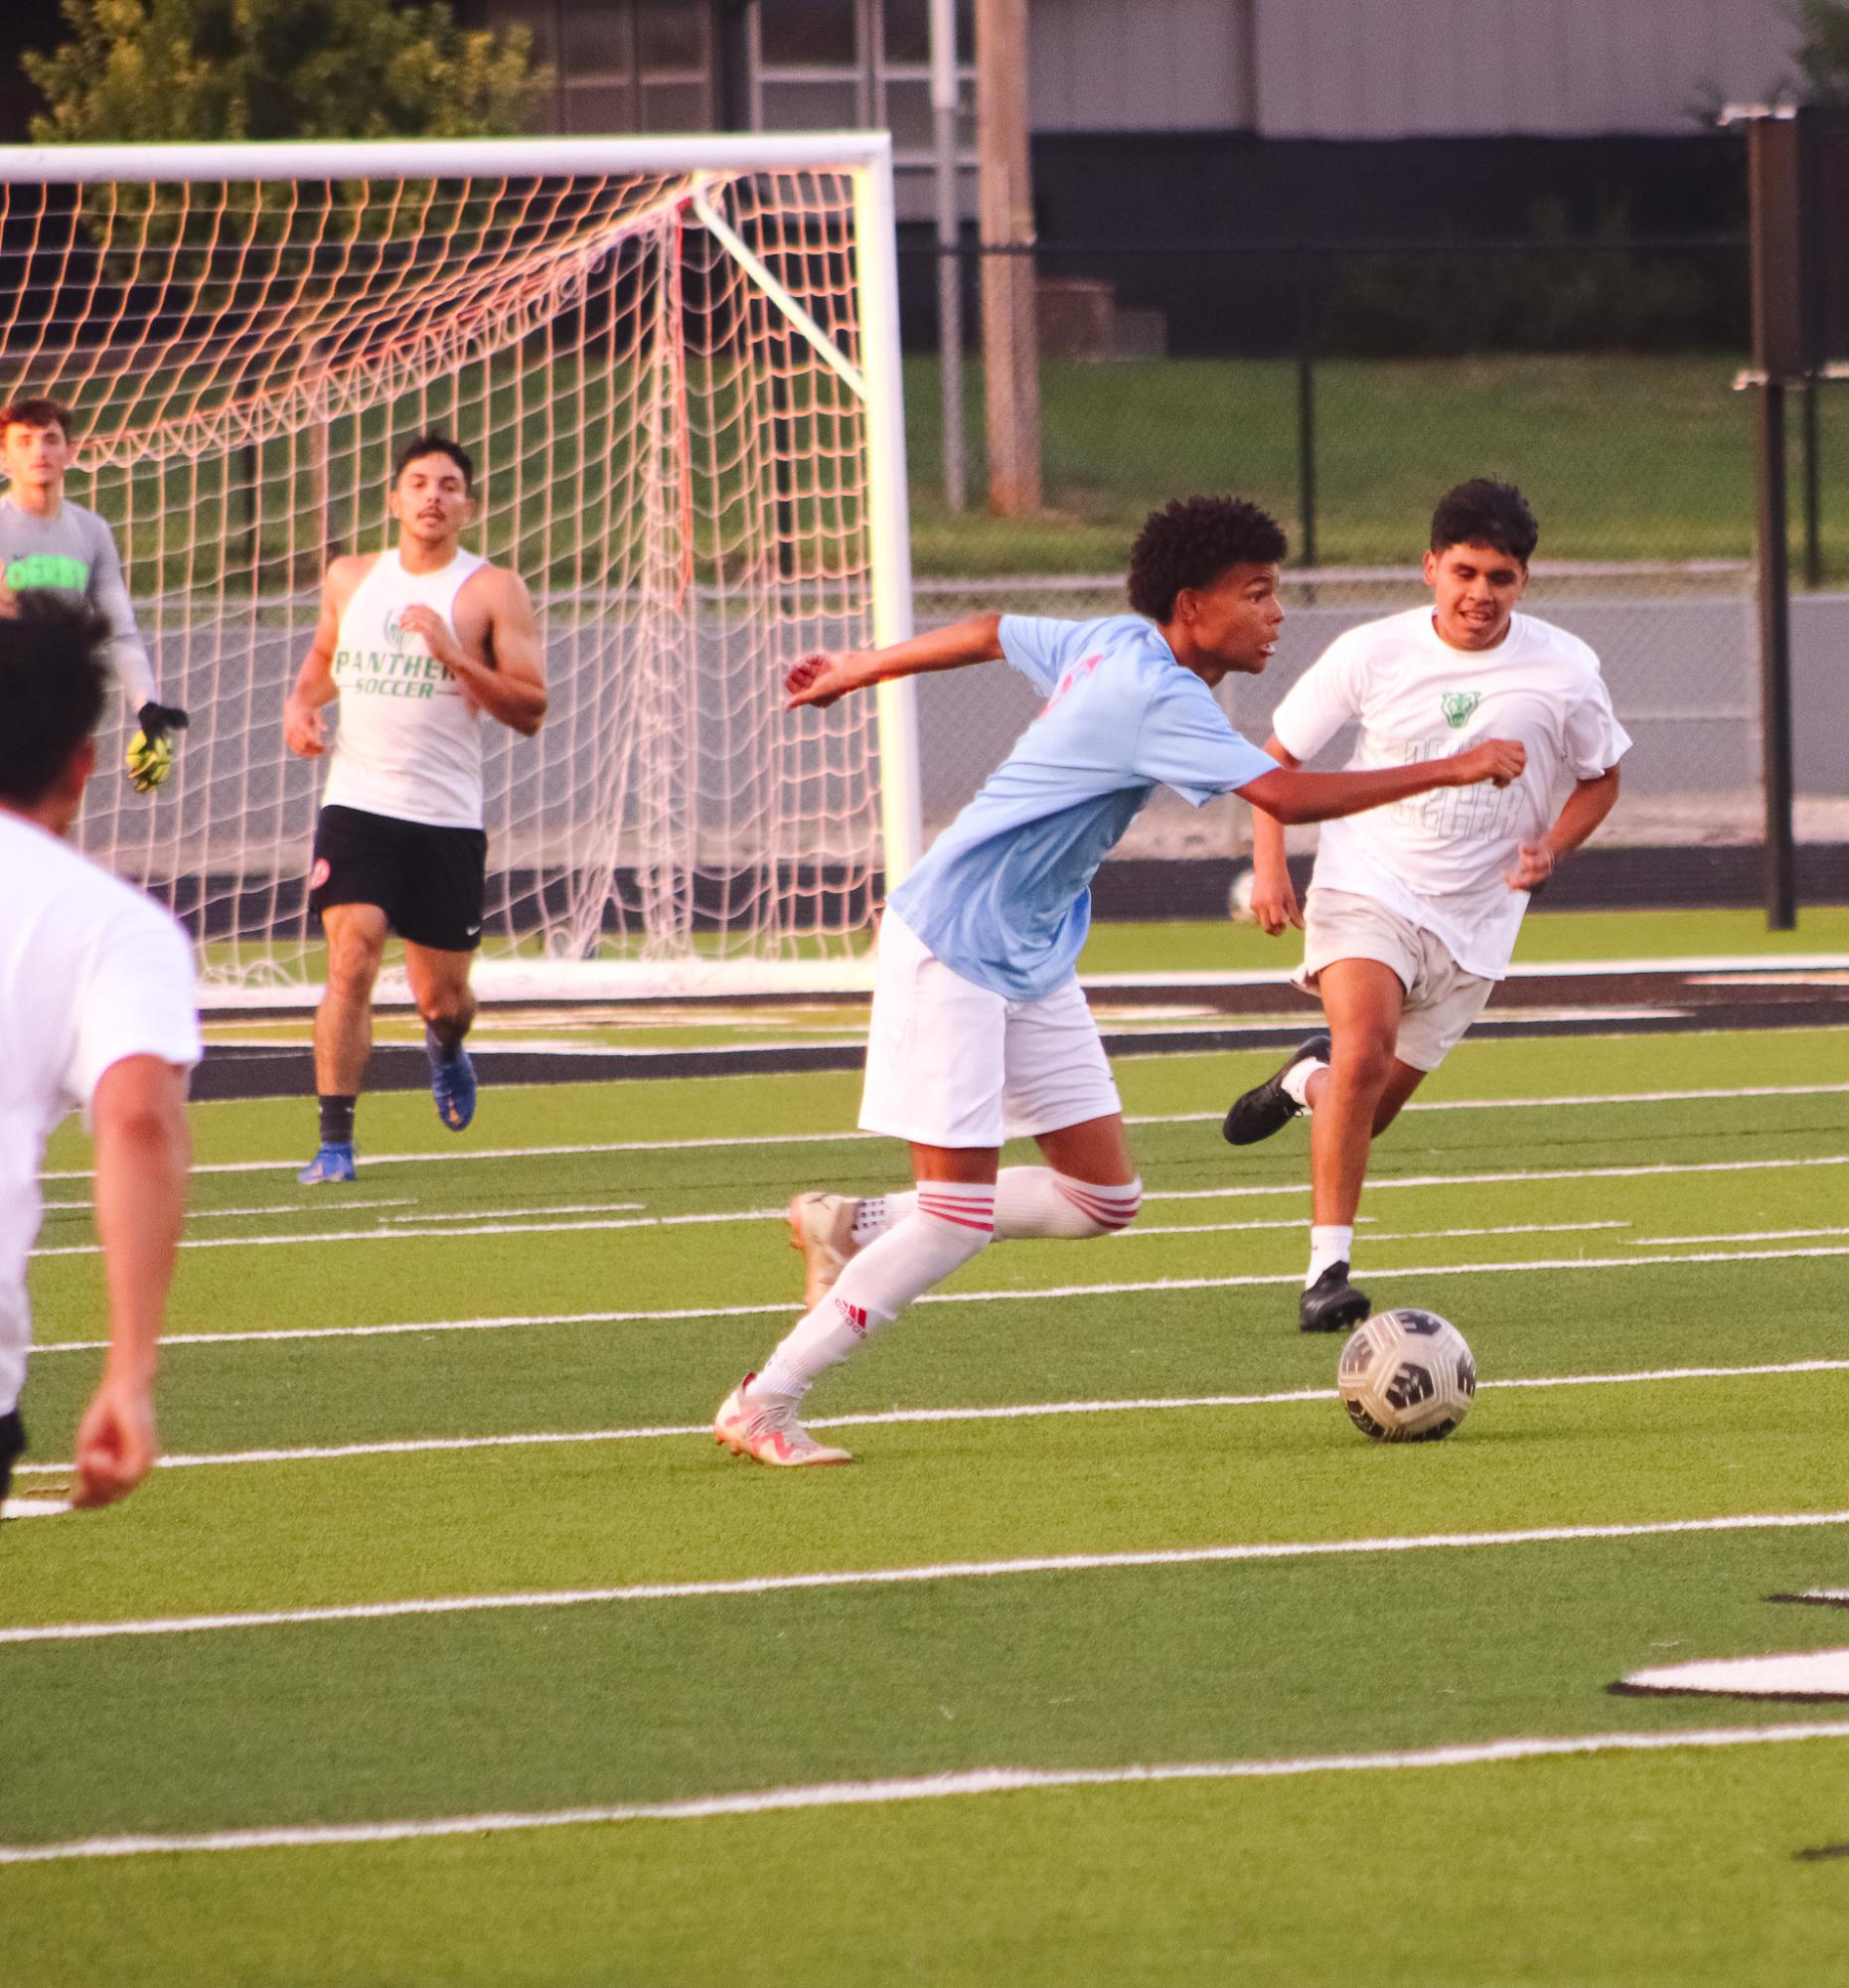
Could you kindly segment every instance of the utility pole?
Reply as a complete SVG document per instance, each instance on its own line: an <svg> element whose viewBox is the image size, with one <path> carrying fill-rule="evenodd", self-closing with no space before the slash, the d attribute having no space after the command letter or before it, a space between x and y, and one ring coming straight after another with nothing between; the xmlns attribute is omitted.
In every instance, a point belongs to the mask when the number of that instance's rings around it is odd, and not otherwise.
<svg viewBox="0 0 1849 1988"><path fill-rule="evenodd" d="M938 315L941 382L943 487L946 510L959 515L966 509L964 446L962 288L960 245L961 203L957 129L959 96L956 34L956 0L931 0L931 93L934 116Z"/></svg>
<svg viewBox="0 0 1849 1988"><path fill-rule="evenodd" d="M1027 0L977 0L978 106L981 233L983 322L991 511L1003 516L1037 513L1042 501L1040 456L1033 216L1027 125L1028 57Z"/></svg>

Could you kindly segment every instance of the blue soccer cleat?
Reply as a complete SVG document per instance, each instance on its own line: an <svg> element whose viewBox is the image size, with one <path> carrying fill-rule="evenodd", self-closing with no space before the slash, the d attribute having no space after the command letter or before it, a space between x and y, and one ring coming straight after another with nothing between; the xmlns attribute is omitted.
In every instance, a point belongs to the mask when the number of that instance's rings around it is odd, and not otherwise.
<svg viewBox="0 0 1849 1988"><path fill-rule="evenodd" d="M355 1180L357 1172L354 1144L323 1144L310 1163L297 1175L298 1183L307 1186Z"/></svg>
<svg viewBox="0 0 1849 1988"><path fill-rule="evenodd" d="M439 1117L450 1131L460 1133L470 1125L476 1109L477 1083L473 1063L466 1051L458 1050L452 1058L432 1057L431 1089Z"/></svg>

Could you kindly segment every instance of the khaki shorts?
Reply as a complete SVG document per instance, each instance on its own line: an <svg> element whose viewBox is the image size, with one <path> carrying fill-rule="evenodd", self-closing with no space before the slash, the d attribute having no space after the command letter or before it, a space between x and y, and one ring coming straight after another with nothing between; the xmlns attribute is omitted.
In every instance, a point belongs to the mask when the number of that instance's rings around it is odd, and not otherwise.
<svg viewBox="0 0 1849 1988"><path fill-rule="evenodd" d="M1297 986L1313 993L1320 970L1341 959L1360 958L1381 962L1395 973L1405 990L1405 1003L1395 1052L1400 1061L1427 1073L1438 1068L1486 1005L1495 982L1464 971L1441 940L1371 898L1328 888L1311 887L1306 899L1306 960L1293 979Z"/></svg>

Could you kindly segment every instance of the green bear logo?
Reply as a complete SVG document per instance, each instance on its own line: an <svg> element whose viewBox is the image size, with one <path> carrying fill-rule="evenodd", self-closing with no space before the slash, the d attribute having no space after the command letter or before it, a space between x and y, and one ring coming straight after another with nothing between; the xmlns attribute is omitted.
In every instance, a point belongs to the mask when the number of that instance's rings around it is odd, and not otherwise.
<svg viewBox="0 0 1849 1988"><path fill-rule="evenodd" d="M1449 725L1454 729L1461 729L1467 723L1480 701L1480 691L1450 691L1442 693L1442 707Z"/></svg>

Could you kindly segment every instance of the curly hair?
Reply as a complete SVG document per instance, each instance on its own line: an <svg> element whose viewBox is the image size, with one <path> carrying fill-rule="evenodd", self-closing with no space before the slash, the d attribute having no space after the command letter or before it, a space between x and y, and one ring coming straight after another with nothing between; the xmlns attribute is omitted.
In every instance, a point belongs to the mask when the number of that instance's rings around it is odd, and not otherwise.
<svg viewBox="0 0 1849 1988"><path fill-rule="evenodd" d="M1205 588L1233 565L1282 563L1289 545L1284 532L1266 512L1246 499L1203 497L1173 500L1148 517L1132 548L1128 578L1129 602L1135 611L1162 623L1172 618L1176 595L1184 588Z"/></svg>
<svg viewBox="0 0 1849 1988"><path fill-rule="evenodd" d="M1452 488L1440 499L1432 520L1431 551L1441 554L1455 544L1484 544L1526 565L1538 544L1539 526L1527 502L1517 487L1478 477Z"/></svg>

